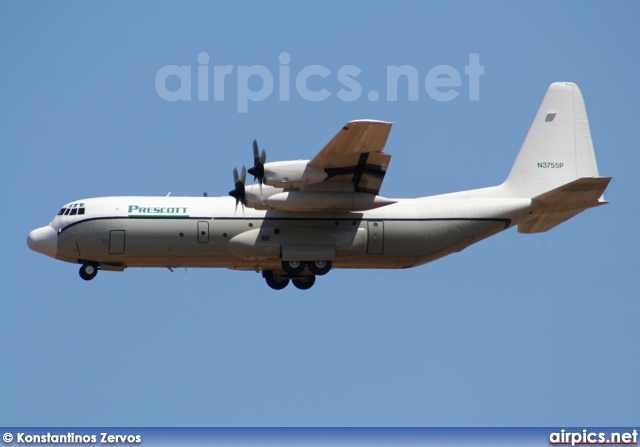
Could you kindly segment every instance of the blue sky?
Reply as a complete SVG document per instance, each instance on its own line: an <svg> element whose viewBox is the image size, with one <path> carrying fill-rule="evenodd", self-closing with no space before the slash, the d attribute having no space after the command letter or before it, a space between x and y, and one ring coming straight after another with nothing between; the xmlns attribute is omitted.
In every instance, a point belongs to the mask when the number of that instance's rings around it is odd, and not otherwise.
<svg viewBox="0 0 640 447"><path fill-rule="evenodd" d="M2 297L0 304L0 425L160 426L637 426L640 393L638 236L636 194L639 190L637 132L639 95L638 4L634 2L413 2L236 2L101 2L0 3L0 146L3 150L3 226L7 252L1 259ZM224 195L232 188L232 167L252 164L251 142L256 137L273 161L312 157L350 119L369 118L395 122L385 150L394 155L381 192L386 197L415 197L499 184L506 176L550 82L576 81L585 97L600 173L614 178L605 195L611 204L585 213L545 234L521 235L512 229L430 265L403 271L333 271L305 293L293 288L272 292L257 273L210 270L131 269L123 273L102 272L93 282L80 281L76 268L27 250L27 233L49 222L61 205L75 199L114 195ZM238 113L238 67L262 65L275 76L276 88L266 100L248 103L248 113ZM197 56L204 51L211 57L207 67L233 65L223 101L197 101ZM193 66L192 101L163 101L155 89L156 73L166 65ZM450 101L435 101L422 84L430 69L445 64L462 74L458 97ZM418 101L409 101L402 84L396 102L385 98L387 66L413 65L421 77ZM332 95L324 101L309 102L296 93L294 77L308 65L323 65L332 75L308 80L310 89L326 88ZM359 67L363 94L353 102L338 99L337 70L348 65ZM463 74L471 53L480 55L479 101L469 101L469 78ZM291 100L278 100L279 56L290 54ZM370 90L380 91L380 100L369 101ZM255 77L248 86L257 91L262 85Z"/></svg>

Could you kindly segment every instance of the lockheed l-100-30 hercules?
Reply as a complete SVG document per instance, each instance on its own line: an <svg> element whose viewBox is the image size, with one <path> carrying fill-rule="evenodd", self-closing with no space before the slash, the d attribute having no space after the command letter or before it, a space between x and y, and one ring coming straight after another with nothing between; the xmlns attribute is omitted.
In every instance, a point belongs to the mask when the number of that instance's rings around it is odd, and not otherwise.
<svg viewBox="0 0 640 447"><path fill-rule="evenodd" d="M462 250L472 244L514 226L522 233L544 232L588 209L606 203L603 193L611 178L599 176L583 97L576 84L563 82L550 86L508 177L498 186L420 198L385 198L379 194L391 157L383 151L393 123L370 120L351 121L311 160L266 162L266 153L254 142L254 166L247 171L258 181L256 185L246 185L246 170L234 171L235 188L225 197L112 197L79 200L65 205L49 225L32 231L27 238L30 249L63 261L80 264L80 277L92 280L100 270L121 271L129 267L220 267L261 272L270 288L282 289L292 282L299 289L310 289L318 276L327 274L331 269L396 268L415 267Z"/></svg>

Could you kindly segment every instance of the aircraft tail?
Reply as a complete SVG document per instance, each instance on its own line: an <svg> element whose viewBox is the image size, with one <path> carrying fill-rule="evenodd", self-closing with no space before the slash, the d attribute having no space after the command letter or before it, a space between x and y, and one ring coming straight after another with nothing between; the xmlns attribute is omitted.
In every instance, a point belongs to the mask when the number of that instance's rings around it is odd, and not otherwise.
<svg viewBox="0 0 640 447"><path fill-rule="evenodd" d="M576 84L567 82L558 82L550 85L504 186L518 196L532 198L577 179L585 177L599 177L585 105L581 92Z"/></svg>
<svg viewBox="0 0 640 447"><path fill-rule="evenodd" d="M544 205L543 213L519 225L519 232L528 233L546 231L574 216L585 209L607 203L602 195L611 178L599 176L584 100L577 85L569 82L558 82L550 85L506 181L500 186L513 197L531 198Z"/></svg>

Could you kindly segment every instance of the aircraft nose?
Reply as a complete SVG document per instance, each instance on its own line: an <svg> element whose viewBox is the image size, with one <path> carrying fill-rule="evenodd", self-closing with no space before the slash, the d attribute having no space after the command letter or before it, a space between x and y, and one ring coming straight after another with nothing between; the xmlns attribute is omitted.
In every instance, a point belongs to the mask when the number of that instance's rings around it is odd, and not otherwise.
<svg viewBox="0 0 640 447"><path fill-rule="evenodd" d="M57 250L57 233L55 229L49 226L45 226L34 230L29 233L27 241L29 248L35 251L55 258Z"/></svg>

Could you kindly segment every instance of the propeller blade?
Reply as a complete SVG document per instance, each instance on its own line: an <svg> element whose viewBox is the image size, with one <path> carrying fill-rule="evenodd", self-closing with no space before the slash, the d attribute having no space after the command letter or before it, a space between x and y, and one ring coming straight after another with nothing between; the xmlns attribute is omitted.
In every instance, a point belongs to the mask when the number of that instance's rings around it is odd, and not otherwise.
<svg viewBox="0 0 640 447"><path fill-rule="evenodd" d="M244 207L246 200L245 182L246 178L246 169L243 165L242 174L238 176L238 172L236 168L234 168L233 175L234 182L236 187L228 193L228 194L236 199L236 210L238 203L242 203L244 210Z"/></svg>
<svg viewBox="0 0 640 447"><path fill-rule="evenodd" d="M264 177L265 173L264 169L264 165L266 161L266 153L263 149L260 154L257 140L253 140L253 144L254 166L248 170L251 175L260 182L260 184L264 183Z"/></svg>
<svg viewBox="0 0 640 447"><path fill-rule="evenodd" d="M234 184L238 182L239 178L237 168L234 168L233 173Z"/></svg>
<svg viewBox="0 0 640 447"><path fill-rule="evenodd" d="M258 163L257 162L259 159L259 149L258 145L257 140L254 139L253 143L253 147L254 163Z"/></svg>
<svg viewBox="0 0 640 447"><path fill-rule="evenodd" d="M265 170L264 167L266 160L266 153L264 149L260 153L258 144L256 139L255 141L254 139L253 144L254 166L247 171L254 177L254 182L257 178L260 188L260 198L262 203L262 186L264 183Z"/></svg>

